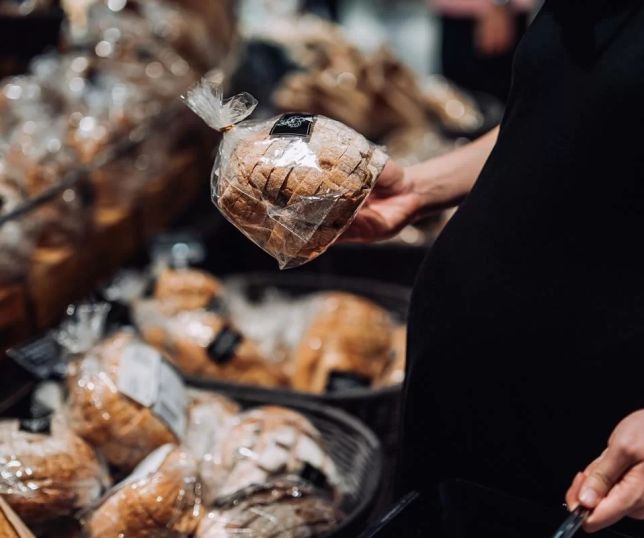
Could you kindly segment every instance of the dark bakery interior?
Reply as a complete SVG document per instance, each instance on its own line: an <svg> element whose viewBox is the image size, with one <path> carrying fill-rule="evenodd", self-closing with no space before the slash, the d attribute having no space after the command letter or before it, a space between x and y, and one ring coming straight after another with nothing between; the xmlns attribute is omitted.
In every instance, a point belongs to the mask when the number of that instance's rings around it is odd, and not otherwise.
<svg viewBox="0 0 644 538"><path fill-rule="evenodd" d="M636 246L641 216L641 157L637 147L644 82L634 65L644 56L644 8L635 0L578 2L537 0L0 0L0 538L291 538L644 537L644 402L638 389L644 321Z"/></svg>

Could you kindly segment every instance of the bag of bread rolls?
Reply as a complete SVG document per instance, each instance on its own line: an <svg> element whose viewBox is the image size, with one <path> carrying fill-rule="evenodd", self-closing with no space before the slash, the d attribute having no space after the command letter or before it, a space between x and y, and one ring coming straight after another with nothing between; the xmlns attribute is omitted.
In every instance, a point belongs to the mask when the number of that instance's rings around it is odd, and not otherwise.
<svg viewBox="0 0 644 538"><path fill-rule="evenodd" d="M158 299L170 299L176 303L179 308L186 310L202 308L217 312L224 308L223 302L224 286L218 279L206 272L190 268L183 268L173 269L167 267L160 270L156 277L153 296Z"/></svg>
<svg viewBox="0 0 644 538"><path fill-rule="evenodd" d="M204 309L187 310L180 307L187 301L169 298L165 300L139 300L132 304L133 317L138 328L147 342L162 351L183 374L271 387L285 386L289 382L280 367L261 354L256 344L241 333L224 317L217 313Z"/></svg>
<svg viewBox="0 0 644 538"><path fill-rule="evenodd" d="M213 510L202 519L196 534L196 538L233 538L241 536L250 537L301 538L324 536L335 528L342 519L342 515L329 499L319 495L310 487L302 483L282 480L239 499L228 505Z"/></svg>
<svg viewBox="0 0 644 538"><path fill-rule="evenodd" d="M293 384L296 389L318 393L340 391L358 387L369 387L379 380L394 358L392 350L393 327L390 315L381 307L364 298L347 293L331 292L321 294L315 299L317 303L314 316L293 354L294 367Z"/></svg>
<svg viewBox="0 0 644 538"><path fill-rule="evenodd" d="M36 538L33 534L20 519L2 497L0 497L0 536L4 538Z"/></svg>
<svg viewBox="0 0 644 538"><path fill-rule="evenodd" d="M181 538L193 535L201 516L200 484L198 478L198 462L190 453L171 444L162 446L148 456L133 472L130 476L111 490L94 509L82 517L85 535L89 538Z"/></svg>
<svg viewBox="0 0 644 538"><path fill-rule="evenodd" d="M153 450L163 445L180 441L185 433L187 397L185 386L173 368L167 364L159 352L138 339L132 330L123 329L101 342L87 353L80 361L72 366L68 380L69 395L67 411L70 424L76 433L99 450L110 464L124 471L130 471Z"/></svg>
<svg viewBox="0 0 644 538"><path fill-rule="evenodd" d="M214 456L202 462L204 477L213 477L217 482L216 489L204 479L205 486L217 491L217 503L224 503L233 498L270 484L274 481L287 476L304 480L338 498L341 494L340 480L334 462L328 452L321 434L307 418L292 410L275 406L264 406L247 411L239 415L223 440L214 451Z"/></svg>
<svg viewBox="0 0 644 538"><path fill-rule="evenodd" d="M107 471L92 448L68 428L60 414L52 415L48 409L46 413L36 413L33 417L17 420L7 420L0 422L0 495L27 524L40 523L75 514L78 510L86 508L100 497L108 482Z"/></svg>
<svg viewBox="0 0 644 538"><path fill-rule="evenodd" d="M325 117L292 112L266 121L244 121L256 107L258 101L246 93L224 100L221 87L205 78L187 93L184 101L210 126L224 134L212 173L212 200L227 219L248 237L276 259L282 269L302 265L323 253L346 229L372 189L387 160L386 155L362 136L343 124Z"/></svg>

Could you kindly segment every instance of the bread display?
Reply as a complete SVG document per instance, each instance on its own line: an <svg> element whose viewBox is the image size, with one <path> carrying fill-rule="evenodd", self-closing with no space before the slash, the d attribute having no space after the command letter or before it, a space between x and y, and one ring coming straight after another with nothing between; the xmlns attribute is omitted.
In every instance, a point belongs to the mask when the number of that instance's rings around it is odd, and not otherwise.
<svg viewBox="0 0 644 538"><path fill-rule="evenodd" d="M217 488L205 483L218 493L217 497L219 502L271 483L275 480L285 476L295 476L308 480L321 489L337 494L339 479L335 465L327 451L320 433L304 416L291 410L275 406L266 406L253 409L239 415L236 422L218 447L215 455L203 464L205 476L213 477L217 482Z"/></svg>
<svg viewBox="0 0 644 538"><path fill-rule="evenodd" d="M406 360L407 334L407 327L401 326L394 330L392 338L392 347L393 359L385 370L381 379L377 384L386 386L402 384L405 378Z"/></svg>
<svg viewBox="0 0 644 538"><path fill-rule="evenodd" d="M122 330L100 343L81 360L68 380L69 392L68 410L70 425L80 436L99 450L110 464L123 470L130 470L152 451L162 445L177 442L185 429L185 388L172 369L163 361L159 352L140 341L131 331Z"/></svg>
<svg viewBox="0 0 644 538"><path fill-rule="evenodd" d="M324 252L345 230L373 187L387 159L386 155L349 127L325 117L302 114L286 114L279 118L264 122L240 122L252 112L257 102L245 93L224 102L221 88L204 80L188 92L186 103L212 127L224 132L213 174L213 200L222 213L248 237L276 259L282 268L294 267L307 262Z"/></svg>
<svg viewBox="0 0 644 538"><path fill-rule="evenodd" d="M309 488L301 484L283 481L255 492L228 506L214 510L204 517L196 533L196 538L234 538L238 536L284 538L307 538L325 535L336 527L342 517L340 513L329 500L316 494Z"/></svg>
<svg viewBox="0 0 644 538"><path fill-rule="evenodd" d="M367 300L354 295L336 292L319 295L317 313L294 352L294 366L293 385L296 389L320 393L330 390L340 390L356 384L360 386L369 386L382 375L391 360L392 330L393 330L391 318L385 310Z"/></svg>
<svg viewBox="0 0 644 538"><path fill-rule="evenodd" d="M172 445L167 445L160 448L143 461L125 481L117 486L106 496L98 507L85 518L84 532L88 538L179 538L191 536L195 531L201 516L201 503L199 495L198 462L190 453Z"/></svg>
<svg viewBox="0 0 644 538"><path fill-rule="evenodd" d="M211 310L218 310L222 308L221 303L224 290L222 284L218 279L206 272L188 268L178 269L165 268L157 275L154 290L154 297L163 300L171 299L182 310L190 310L203 308Z"/></svg>
<svg viewBox="0 0 644 538"><path fill-rule="evenodd" d="M70 515L86 507L99 498L107 484L107 474L92 448L67 427L62 416L56 415L52 418L39 418L37 422L10 420L0 422L0 495L27 524L42 522Z"/></svg>
<svg viewBox="0 0 644 538"><path fill-rule="evenodd" d="M203 309L185 310L179 308L177 302L169 298L165 300L140 300L133 303L133 318L146 341L163 352L180 371L188 375L275 387L286 385L287 379L279 367L261 354L254 342L246 338L225 318L218 314Z"/></svg>

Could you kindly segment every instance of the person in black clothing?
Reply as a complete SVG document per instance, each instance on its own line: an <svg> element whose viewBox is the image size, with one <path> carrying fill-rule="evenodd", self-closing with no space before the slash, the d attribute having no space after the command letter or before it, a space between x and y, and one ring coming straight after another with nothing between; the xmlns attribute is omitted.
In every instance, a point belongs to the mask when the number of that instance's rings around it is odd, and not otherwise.
<svg viewBox="0 0 644 538"><path fill-rule="evenodd" d="M429 492L442 480L459 477L552 506L559 506L565 493L570 508L580 503L595 510L584 526L596 531L627 517L644 520L644 259L641 253L644 224L644 147L640 130L644 124L644 3L638 0L547 0L517 50L508 107L500 127L454 153L404 170L390 162L374 192L347 233L346 240L371 241L388 237L429 211L460 204L460 208L430 250L418 274L410 309L409 344L399 490Z"/></svg>

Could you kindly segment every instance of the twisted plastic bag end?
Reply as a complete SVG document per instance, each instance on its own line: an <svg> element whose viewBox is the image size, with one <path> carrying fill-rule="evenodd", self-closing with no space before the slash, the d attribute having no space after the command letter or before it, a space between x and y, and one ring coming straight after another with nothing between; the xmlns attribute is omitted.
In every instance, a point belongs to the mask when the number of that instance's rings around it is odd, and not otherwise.
<svg viewBox="0 0 644 538"><path fill-rule="evenodd" d="M250 93L244 92L227 99L223 98L222 84L203 78L186 93L182 98L186 105L205 121L212 129L224 132L228 130L251 115L259 103Z"/></svg>

